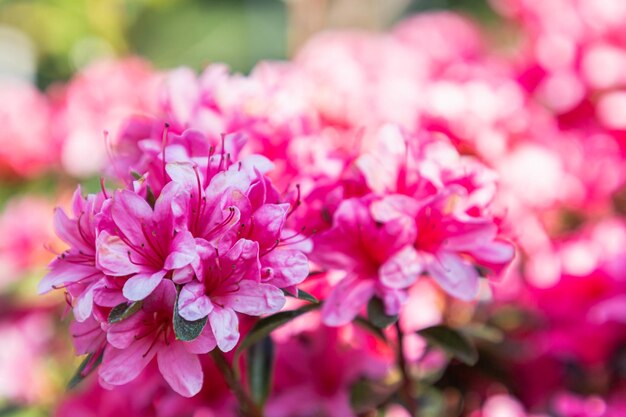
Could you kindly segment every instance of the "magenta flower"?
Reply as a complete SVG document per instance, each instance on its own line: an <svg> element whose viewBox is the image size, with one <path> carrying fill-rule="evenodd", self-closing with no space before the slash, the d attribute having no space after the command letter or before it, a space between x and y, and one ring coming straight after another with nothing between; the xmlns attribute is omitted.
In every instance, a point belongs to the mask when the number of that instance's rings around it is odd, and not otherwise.
<svg viewBox="0 0 626 417"><path fill-rule="evenodd" d="M286 301L281 290L275 286L261 282L260 268L258 259L259 248L257 243L241 238L223 255L215 248L206 243L203 249L205 254L202 264L203 275L196 280L186 283L180 291L178 308L181 316L190 321L201 319L207 316L219 348L223 351L231 351L239 339L237 312L255 316L273 313L281 309Z"/></svg>
<svg viewBox="0 0 626 417"><path fill-rule="evenodd" d="M446 292L465 301L475 299L478 289L479 273L474 265L478 265L498 271L510 263L514 255L514 248L512 244L498 237L498 227L491 219L484 217L474 217L454 209L455 201L461 198L453 193L440 195L430 203L421 207L417 204L406 204L401 207L415 222L416 237L412 248L407 249L407 257L418 261ZM390 196L386 202L384 198L380 205L388 204L398 206L395 196Z"/></svg>
<svg viewBox="0 0 626 417"><path fill-rule="evenodd" d="M99 269L96 263L96 236L99 230L102 219L101 211L106 201L102 193L89 195L84 199L79 186L72 197L72 210L74 218L70 219L62 209L56 209L54 217L54 224L57 235L71 247L54 260L49 265L50 271L37 286L40 294L46 293L54 289L65 288L73 299L74 315L78 321L85 321L92 313L94 292L104 275L103 271Z"/></svg>
<svg viewBox="0 0 626 417"><path fill-rule="evenodd" d="M164 378L175 391L186 397L190 397L198 393L202 387L203 373L197 354L206 353L215 348L215 341L209 327L205 328L198 338L189 342L176 340L173 327L173 316L176 293L175 285L169 280L163 280L143 302L141 310L127 319L107 326L107 345L99 372L100 379L105 383L111 385L122 385L134 380L151 361L156 356L159 369Z"/></svg>
<svg viewBox="0 0 626 417"><path fill-rule="evenodd" d="M375 294L384 301L387 314L391 315L398 314L402 303L406 296L405 290L418 278L423 268L412 246L416 235L415 227L408 218L400 216L393 220L383 223L377 222L372 215L371 210L372 198L347 199L339 207L333 216L333 227L315 238L315 248L310 257L323 267L345 271L346 277L335 286L323 305L323 317L326 324L339 326L351 321Z"/></svg>
<svg viewBox="0 0 626 417"><path fill-rule="evenodd" d="M102 231L98 237L97 264L108 275L120 277L130 276L123 286L123 293L126 298L133 301L144 299L155 289L166 275L182 269L200 260L195 251L195 241L189 231L176 231L172 207L172 199L177 191L176 184L171 182L171 186L166 187L157 200L153 210L147 202L136 194L126 190L116 192L111 202L110 215L113 226Z"/></svg>

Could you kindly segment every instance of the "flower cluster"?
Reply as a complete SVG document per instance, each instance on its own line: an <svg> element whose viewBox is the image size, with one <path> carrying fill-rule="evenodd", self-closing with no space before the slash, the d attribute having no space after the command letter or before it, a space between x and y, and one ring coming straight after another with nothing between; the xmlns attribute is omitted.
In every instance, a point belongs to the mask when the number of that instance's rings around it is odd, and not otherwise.
<svg viewBox="0 0 626 417"><path fill-rule="evenodd" d="M102 187L100 193L83 196L79 187L73 196L70 216L58 208L54 221L56 233L70 246L51 263L49 272L38 287L42 293L61 288L67 291L76 321L72 331L78 351L103 358L98 372L102 382L109 385L120 385L133 381L155 356L163 376L175 391L185 396L195 395L202 388L202 370L197 356L217 348L225 352L232 350L239 340L238 313L256 316L278 312L286 302L282 289L291 291L308 276L308 260L301 251L291 247L285 222L296 202L286 203L263 174L272 164L256 154L240 158L241 137L229 134L213 146L199 132L188 130L177 134L166 126L162 129L162 148L152 154L149 150L156 140L149 137L136 144L147 148L140 161L128 161L115 167L120 172L129 172L128 187L111 192Z"/></svg>

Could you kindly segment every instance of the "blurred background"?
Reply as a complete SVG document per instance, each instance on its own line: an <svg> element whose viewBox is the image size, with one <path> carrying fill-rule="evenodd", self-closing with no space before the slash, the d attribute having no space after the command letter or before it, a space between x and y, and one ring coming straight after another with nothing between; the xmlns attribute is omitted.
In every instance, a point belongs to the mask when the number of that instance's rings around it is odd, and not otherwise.
<svg viewBox="0 0 626 417"><path fill-rule="evenodd" d="M384 29L408 14L423 10L447 8L465 11L487 21L496 17L482 0L195 0L2 0L0 4L0 74L4 77L15 77L35 81L40 88L45 88L54 82L67 80L76 72L95 59L110 56L138 55L146 58L158 68L168 68L185 65L197 70L211 62L225 62L235 71L248 71L259 59L279 59L287 57L312 34L326 28L353 27L371 29Z"/></svg>

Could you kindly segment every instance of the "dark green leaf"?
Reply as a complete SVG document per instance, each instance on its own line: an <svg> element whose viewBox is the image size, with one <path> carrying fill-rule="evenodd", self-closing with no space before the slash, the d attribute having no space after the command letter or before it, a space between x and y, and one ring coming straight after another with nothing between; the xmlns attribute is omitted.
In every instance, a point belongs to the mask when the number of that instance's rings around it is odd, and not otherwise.
<svg viewBox="0 0 626 417"><path fill-rule="evenodd" d="M375 326L379 328L383 329L394 323L399 319L397 315L390 316L385 313L384 303L381 299L377 297L373 297L369 302L367 306L367 313L369 321Z"/></svg>
<svg viewBox="0 0 626 417"><path fill-rule="evenodd" d="M258 405L263 405L267 399L271 390L273 376L274 354L275 356L273 340L269 336L264 338L259 342L251 346L247 351L248 365L247 370L248 384L252 398Z"/></svg>
<svg viewBox="0 0 626 417"><path fill-rule="evenodd" d="M307 301L311 303L319 303L319 300L315 297L307 292L303 290L298 289L297 291L297 295L295 295L289 292L284 289L282 289L283 293L287 296L297 298L301 300Z"/></svg>
<svg viewBox="0 0 626 417"><path fill-rule="evenodd" d="M207 323L208 317L193 321L189 321L180 316L178 309L178 295L177 295L174 307L173 324L175 336L178 340L185 341L191 341L196 339L201 333Z"/></svg>
<svg viewBox="0 0 626 417"><path fill-rule="evenodd" d="M299 299L307 301L311 303L319 303L319 300L315 297L309 293L303 290L299 289L298 290L298 297Z"/></svg>
<svg viewBox="0 0 626 417"><path fill-rule="evenodd" d="M376 336L382 340L386 342L387 338L383 331L378 327L375 326L369 321L365 318L361 316L357 316L354 320L354 323L358 325L368 331L372 333Z"/></svg>
<svg viewBox="0 0 626 417"><path fill-rule="evenodd" d="M309 304L295 310L281 312L262 318L255 324L240 344L238 351L240 352L248 348L270 334L274 330L286 324L292 320L308 312L319 308L322 304Z"/></svg>
<svg viewBox="0 0 626 417"><path fill-rule="evenodd" d="M377 409L391 397L398 388L397 384L391 385L376 381L361 379L352 385L350 392L350 400L351 406L355 413L359 414L364 414L370 411Z"/></svg>
<svg viewBox="0 0 626 417"><path fill-rule="evenodd" d="M417 332L420 336L424 337L429 343L442 349L452 356L468 365L474 365L478 359L478 354L475 347L465 335L458 331L449 327L443 325L439 325L423 329Z"/></svg>
<svg viewBox="0 0 626 417"><path fill-rule="evenodd" d="M462 330L464 334L479 339L492 343L497 344L502 342L504 338L503 332L499 329L495 327L482 324L469 324L471 325L464 326Z"/></svg>
<svg viewBox="0 0 626 417"><path fill-rule="evenodd" d="M148 186L146 190L146 200L150 206L154 209L156 201L156 198L151 188L151 187Z"/></svg>
<svg viewBox="0 0 626 417"><path fill-rule="evenodd" d="M130 303L122 303L113 308L109 314L108 319L108 323L116 323L126 319L134 314L140 310L142 306L142 301L137 301Z"/></svg>
<svg viewBox="0 0 626 417"><path fill-rule="evenodd" d="M94 357L93 353L88 354L85 358L81 363L70 380L67 385L68 390L72 389L75 387L92 372L99 366L102 361L103 353L104 352L100 352L98 357Z"/></svg>
<svg viewBox="0 0 626 417"><path fill-rule="evenodd" d="M132 171L131 173L132 177L136 180L140 180L144 178L143 176L135 171Z"/></svg>

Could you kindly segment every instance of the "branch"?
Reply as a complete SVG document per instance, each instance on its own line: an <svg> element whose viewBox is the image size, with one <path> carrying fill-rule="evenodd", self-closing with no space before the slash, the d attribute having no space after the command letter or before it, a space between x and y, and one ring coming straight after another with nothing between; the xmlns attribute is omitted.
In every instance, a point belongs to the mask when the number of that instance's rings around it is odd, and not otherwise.
<svg viewBox="0 0 626 417"><path fill-rule="evenodd" d="M212 358L225 379L230 389L237 399L242 409L244 416L249 417L263 417L263 414L257 405L248 394L242 385L239 379L221 351L217 348L211 352Z"/></svg>

